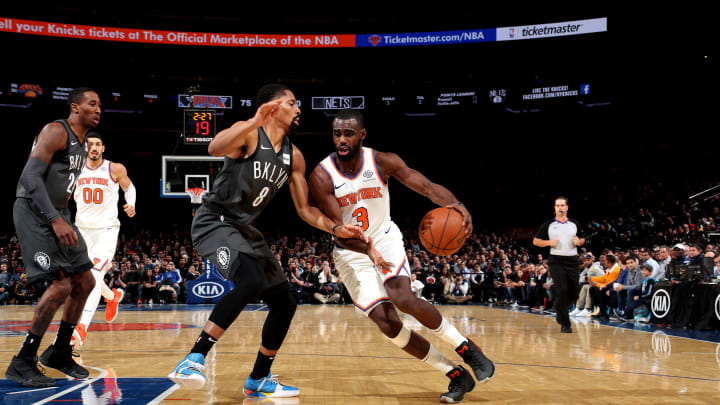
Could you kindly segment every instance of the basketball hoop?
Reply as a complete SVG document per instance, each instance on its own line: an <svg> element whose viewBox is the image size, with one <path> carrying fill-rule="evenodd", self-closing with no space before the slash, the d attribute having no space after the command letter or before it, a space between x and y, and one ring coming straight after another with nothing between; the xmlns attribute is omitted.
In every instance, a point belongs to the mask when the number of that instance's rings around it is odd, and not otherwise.
<svg viewBox="0 0 720 405"><path fill-rule="evenodd" d="M190 196L191 202L193 204L201 204L202 202L202 197L207 191L207 190L199 187L195 187L193 188L189 188L185 190L188 195Z"/></svg>

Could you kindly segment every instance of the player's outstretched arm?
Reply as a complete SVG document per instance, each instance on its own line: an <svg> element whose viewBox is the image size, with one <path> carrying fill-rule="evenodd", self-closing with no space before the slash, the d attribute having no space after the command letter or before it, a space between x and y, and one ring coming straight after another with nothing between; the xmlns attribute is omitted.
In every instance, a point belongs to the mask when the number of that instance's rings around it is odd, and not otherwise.
<svg viewBox="0 0 720 405"><path fill-rule="evenodd" d="M248 135L253 134L257 134L257 129L267 123L276 114L278 106L282 103L283 99L276 99L262 105L258 108L254 117L246 121L238 121L229 128L223 130L216 135L208 146L208 154L215 156L228 156L234 158L240 157L242 147L248 144Z"/></svg>
<svg viewBox="0 0 720 405"><path fill-rule="evenodd" d="M66 131L60 123L50 123L43 128L38 137L20 177L20 185L25 188L33 203L52 223L53 229L61 244L65 246L78 246L79 242L77 235L70 225L62 218L50 199L45 183L44 176L48 169L49 163L55 152L65 149L68 140ZM67 181L75 181L74 176ZM69 184L68 187L74 187L74 184Z"/></svg>
<svg viewBox="0 0 720 405"><path fill-rule="evenodd" d="M376 151L376 161L380 167L380 171L386 179L392 176L396 178L407 187L420 194L427 197L437 205L450 207L455 209L463 215L463 223L465 230L465 234L468 235L473 231L472 218L466 207L445 187L439 184L432 182L420 172L407 166L407 165L398 155L393 153Z"/></svg>
<svg viewBox="0 0 720 405"><path fill-rule="evenodd" d="M128 217L134 217L136 213L135 209L136 201L136 189L128 176L126 167L119 163L111 163L111 173L113 177L119 184L123 190L126 202L123 206L123 208Z"/></svg>
<svg viewBox="0 0 720 405"><path fill-rule="evenodd" d="M364 240L365 238L363 231L359 227L351 225L339 224L329 218L320 210L316 207L311 205L309 191L307 182L305 178L305 172L306 166L304 157L297 147L293 146L293 165L289 183L290 191L297 213L304 221L313 226L324 231L343 238L356 238Z"/></svg>

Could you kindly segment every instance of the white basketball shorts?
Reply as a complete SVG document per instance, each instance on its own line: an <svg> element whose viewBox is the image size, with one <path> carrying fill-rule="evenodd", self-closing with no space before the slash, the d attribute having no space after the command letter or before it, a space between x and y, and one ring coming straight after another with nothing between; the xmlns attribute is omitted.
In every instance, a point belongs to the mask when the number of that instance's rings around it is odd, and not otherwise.
<svg viewBox="0 0 720 405"><path fill-rule="evenodd" d="M375 306L385 301L390 301L383 284L389 280L402 276L410 278L409 266L405 252L402 235L399 229L394 223L390 222L388 229L372 238L375 247L385 260L393 264L392 270L384 273L376 267L367 254L355 252L351 250L342 248L336 244L333 253L334 262L342 280L349 292L357 310L367 316Z"/></svg>
<svg viewBox="0 0 720 405"><path fill-rule="evenodd" d="M116 250L119 231L119 227L93 228L78 228L88 248L88 255L93 264L93 270L100 271L104 274L108 271L112 263Z"/></svg>

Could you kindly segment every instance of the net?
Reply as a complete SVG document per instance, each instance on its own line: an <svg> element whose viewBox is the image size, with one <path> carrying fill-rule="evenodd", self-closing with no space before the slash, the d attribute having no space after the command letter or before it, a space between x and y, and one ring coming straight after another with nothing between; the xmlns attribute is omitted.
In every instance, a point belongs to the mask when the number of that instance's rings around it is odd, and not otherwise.
<svg viewBox="0 0 720 405"><path fill-rule="evenodd" d="M191 202L193 204L201 204L202 202L202 196L208 191L205 189L197 187L193 188L189 188L185 190L188 195L190 196Z"/></svg>

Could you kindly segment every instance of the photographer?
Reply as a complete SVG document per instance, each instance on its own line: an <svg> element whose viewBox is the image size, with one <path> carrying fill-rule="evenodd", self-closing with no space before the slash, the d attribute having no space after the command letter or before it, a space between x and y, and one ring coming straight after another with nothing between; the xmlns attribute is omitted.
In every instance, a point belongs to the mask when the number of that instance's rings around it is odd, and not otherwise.
<svg viewBox="0 0 720 405"><path fill-rule="evenodd" d="M459 304L465 303L473 298L472 295L467 295L469 285L462 275L463 274L457 274L453 276L453 280L451 284L448 292L445 296L448 302Z"/></svg>

